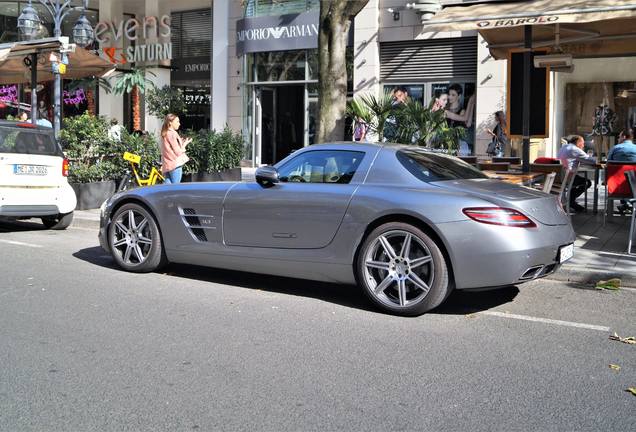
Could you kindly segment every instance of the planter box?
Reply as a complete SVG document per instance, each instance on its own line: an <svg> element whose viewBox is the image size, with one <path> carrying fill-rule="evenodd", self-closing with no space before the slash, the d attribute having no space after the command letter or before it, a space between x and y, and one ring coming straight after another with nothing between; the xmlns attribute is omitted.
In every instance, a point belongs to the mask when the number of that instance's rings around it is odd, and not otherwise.
<svg viewBox="0 0 636 432"><path fill-rule="evenodd" d="M75 192L77 199L77 204L76 209L78 210L95 209L100 207L103 202L114 194L116 189L116 182L111 180L111 181L96 182L90 183L69 183Z"/></svg>

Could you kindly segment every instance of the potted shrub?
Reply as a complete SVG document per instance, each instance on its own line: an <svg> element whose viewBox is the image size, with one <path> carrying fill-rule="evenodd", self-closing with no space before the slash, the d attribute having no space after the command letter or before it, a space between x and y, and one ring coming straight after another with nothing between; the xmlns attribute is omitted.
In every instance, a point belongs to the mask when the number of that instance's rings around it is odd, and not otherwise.
<svg viewBox="0 0 636 432"><path fill-rule="evenodd" d="M221 133L214 130L202 130L188 135L194 140L187 146L187 153L191 160L184 167L184 173L191 176L192 181L241 181L241 175L240 162L242 158L244 143L241 134L233 131L227 126Z"/></svg>
<svg viewBox="0 0 636 432"><path fill-rule="evenodd" d="M112 177L113 163L107 156L112 143L108 135L108 122L102 117L96 117L87 112L79 116L64 118L64 126L60 132L60 140L69 162L69 182L77 194L77 210L98 208L102 202L114 193L116 184Z"/></svg>

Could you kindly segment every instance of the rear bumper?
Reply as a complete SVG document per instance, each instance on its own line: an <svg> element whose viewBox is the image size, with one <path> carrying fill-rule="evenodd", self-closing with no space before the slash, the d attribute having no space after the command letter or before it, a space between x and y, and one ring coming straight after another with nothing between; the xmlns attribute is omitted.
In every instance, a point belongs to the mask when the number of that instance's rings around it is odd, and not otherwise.
<svg viewBox="0 0 636 432"><path fill-rule="evenodd" d="M77 203L76 194L69 184L66 182L57 186L4 186L0 187L0 216L11 217L32 217L49 216L73 212Z"/></svg>
<svg viewBox="0 0 636 432"><path fill-rule="evenodd" d="M576 237L571 225L551 226L542 225L531 229L488 225L472 221L463 221L438 225L449 246L456 288L461 289L471 289L503 286L523 283L556 272L560 266L558 255L560 247L574 242Z"/></svg>
<svg viewBox="0 0 636 432"><path fill-rule="evenodd" d="M9 217L30 217L51 216L60 214L61 212L56 205L2 205L0 208L0 216Z"/></svg>

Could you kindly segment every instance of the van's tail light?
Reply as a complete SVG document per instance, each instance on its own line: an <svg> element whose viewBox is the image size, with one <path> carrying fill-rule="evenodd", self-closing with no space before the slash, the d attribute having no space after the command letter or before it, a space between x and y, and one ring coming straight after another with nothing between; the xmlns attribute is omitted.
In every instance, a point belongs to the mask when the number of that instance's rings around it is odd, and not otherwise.
<svg viewBox="0 0 636 432"><path fill-rule="evenodd" d="M68 177L69 173L69 163L68 159L65 158L63 161L62 168L62 174L64 177Z"/></svg>
<svg viewBox="0 0 636 432"><path fill-rule="evenodd" d="M536 224L526 216L518 211L512 209L496 207L480 207L478 208L469 208L463 209L463 213L470 218L478 222L488 224L515 227L529 228L536 227Z"/></svg>

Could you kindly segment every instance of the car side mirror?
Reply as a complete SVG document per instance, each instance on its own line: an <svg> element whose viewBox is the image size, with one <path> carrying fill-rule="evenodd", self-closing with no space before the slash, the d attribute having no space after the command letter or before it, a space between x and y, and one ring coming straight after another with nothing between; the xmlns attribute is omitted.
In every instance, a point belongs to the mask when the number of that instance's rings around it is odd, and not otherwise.
<svg viewBox="0 0 636 432"><path fill-rule="evenodd" d="M263 187L270 187L275 184L280 182L279 174L276 168L272 166L264 166L259 168L255 171L256 182Z"/></svg>

